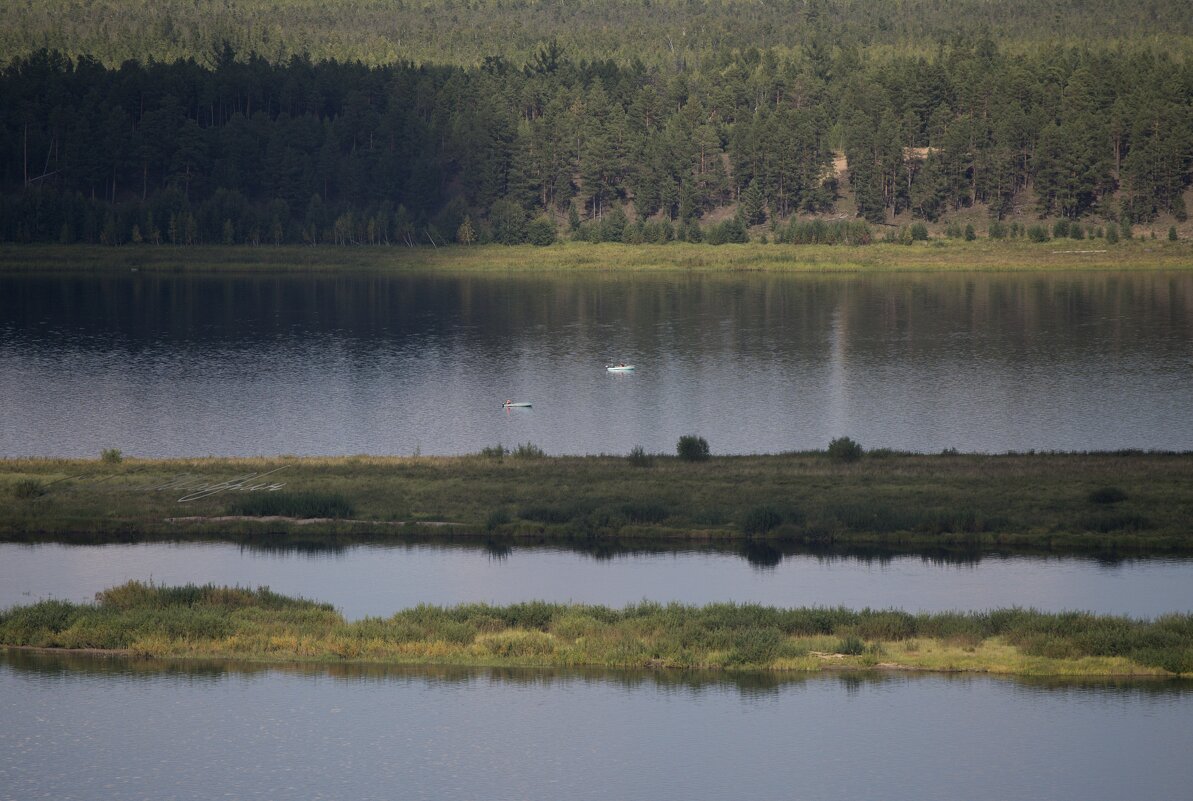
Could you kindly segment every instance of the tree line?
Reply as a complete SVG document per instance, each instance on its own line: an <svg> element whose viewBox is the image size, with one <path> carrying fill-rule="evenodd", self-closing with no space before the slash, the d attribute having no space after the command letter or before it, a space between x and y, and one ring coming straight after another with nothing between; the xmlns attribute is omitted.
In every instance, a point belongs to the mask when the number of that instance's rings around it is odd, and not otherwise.
<svg viewBox="0 0 1193 801"><path fill-rule="evenodd" d="M696 67L579 58L558 42L547 41L522 63L491 55L475 66L361 63L292 56L278 63L224 46L204 65L192 59L107 66L96 59L43 50L14 60L0 72L0 238L11 241L97 242L423 244L550 241L562 230L577 238L664 241L673 238L739 241L750 226L846 210L874 223L904 212L929 222L960 208L985 207L996 222L1028 203L1038 216L1144 222L1163 212L1183 219L1193 157L1193 65L1147 49L1077 47L1012 54L985 36L966 36L928 55L898 55L838 46L717 51ZM845 187L833 164L837 150L847 157L850 205L842 206Z"/></svg>

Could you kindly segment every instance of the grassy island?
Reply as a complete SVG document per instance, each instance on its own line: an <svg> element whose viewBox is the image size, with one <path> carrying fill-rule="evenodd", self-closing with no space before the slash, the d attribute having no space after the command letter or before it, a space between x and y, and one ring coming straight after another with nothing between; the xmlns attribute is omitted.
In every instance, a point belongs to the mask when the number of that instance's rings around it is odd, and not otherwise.
<svg viewBox="0 0 1193 801"><path fill-rule="evenodd" d="M1046 676L1161 676L1193 673L1193 614L1174 614L1147 621L1074 612L1052 614L1019 608L974 613L910 614L906 612L820 608L780 609L751 605L717 604L700 607L645 602L624 609L531 602L502 607L475 604L448 608L421 606L387 617L348 622L329 605L258 590L209 586L160 587L133 582L98 593L95 605L50 600L0 612L0 646L100 650L154 658L227 659L274 662L366 662L398 664L798 671L863 668L978 672Z"/></svg>
<svg viewBox="0 0 1193 801"><path fill-rule="evenodd" d="M145 540L300 538L307 542L333 544L359 538L396 538L415 533L541 543L643 539L676 542L781 542L815 546L860 546L889 548L1026 549L1049 552L1193 553L1193 454L1138 453L912 454L871 451L851 462L820 452L751 456L721 456L693 462L663 455L555 457L526 444L512 451L497 447L473 456L138 460L0 459L0 537L9 541L118 542Z"/></svg>
<svg viewBox="0 0 1193 801"><path fill-rule="evenodd" d="M168 246L0 245L0 269L25 271L108 270L261 272L266 271L305 272L358 270L375 271L426 270L449 272L543 271L557 273L674 271L820 273L948 272L1114 270L1193 270L1193 240L1134 240L1115 243L1058 240L1041 243L986 239L975 241L941 239L910 244L826 245L733 244L720 246L686 243L655 245L567 242L546 247L490 245L438 247Z"/></svg>

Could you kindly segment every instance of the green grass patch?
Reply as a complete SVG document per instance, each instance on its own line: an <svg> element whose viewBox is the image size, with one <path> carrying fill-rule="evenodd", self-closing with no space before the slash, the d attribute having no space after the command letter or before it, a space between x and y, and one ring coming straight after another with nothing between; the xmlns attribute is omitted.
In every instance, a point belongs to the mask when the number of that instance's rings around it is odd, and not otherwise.
<svg viewBox="0 0 1193 801"><path fill-rule="evenodd" d="M822 452L714 457L691 463L672 455L654 455L651 469L637 468L623 456L493 458L489 456L151 460L129 459L110 465L91 460L0 460L0 526L0 539L85 542L214 538L241 542L266 528L251 518L268 517L270 534L301 536L304 542L333 544L351 536L399 537L425 525L441 536L482 539L499 529L503 537L535 541L613 543L626 538L705 542L764 539L817 548L878 547L908 550L959 548L977 552L1031 549L1041 553L1193 553L1193 455L1157 453L966 455L891 454L844 463ZM173 482L215 486L239 476L272 472L285 487L278 492L225 492L182 502ZM1117 487L1126 497L1114 503L1091 503L1089 493L1096 487ZM39 486L49 492L43 501L30 494Z"/></svg>

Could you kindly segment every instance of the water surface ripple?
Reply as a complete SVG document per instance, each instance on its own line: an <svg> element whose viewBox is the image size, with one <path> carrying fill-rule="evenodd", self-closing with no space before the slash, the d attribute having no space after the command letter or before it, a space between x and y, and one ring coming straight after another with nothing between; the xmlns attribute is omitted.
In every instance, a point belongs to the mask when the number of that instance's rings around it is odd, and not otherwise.
<svg viewBox="0 0 1193 801"><path fill-rule="evenodd" d="M847 433L867 446L914 450L1193 449L1193 273L1109 273L836 276L706 275L161 274L0 274L0 455L93 456L106 446L143 456L474 452L487 445L532 441L551 453L671 451L679 434L699 431L719 454L821 448L833 437ZM602 366L616 359L638 364L636 374L611 376ZM532 402L534 409L506 413L498 407L507 398Z"/></svg>
<svg viewBox="0 0 1193 801"><path fill-rule="evenodd" d="M221 666L157 667L145 662L0 654L0 799L51 797L61 801L213 798L519 800L793 799L856 798L1085 801L1183 798L1193 780L1193 692L1188 684L1034 684L980 677L888 676L738 679L529 671L405 671L345 666L322 669L229 669Z"/></svg>

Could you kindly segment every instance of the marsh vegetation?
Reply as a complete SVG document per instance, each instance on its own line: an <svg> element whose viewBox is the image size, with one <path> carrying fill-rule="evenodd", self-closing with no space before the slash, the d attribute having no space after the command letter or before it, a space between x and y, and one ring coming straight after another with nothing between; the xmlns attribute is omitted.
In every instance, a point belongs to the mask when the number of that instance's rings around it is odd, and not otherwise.
<svg viewBox="0 0 1193 801"><path fill-rule="evenodd" d="M0 507L0 537L57 537L66 541L203 536L236 539L256 533L287 533L295 524L285 518L328 518L303 524L303 537L362 535L381 538L431 527L445 537L499 536L508 540L613 542L638 538L714 541L759 539L821 547L857 546L971 549L1028 548L1049 552L1116 551L1138 553L1189 552L1193 544L1187 521L1193 516L1193 455L1130 452L1081 454L927 455L875 450L846 462L823 451L765 456L712 456L697 462L662 454L578 457L544 455L530 443L513 450L460 457L150 460L126 459L119 464L65 460L9 460L0 462L0 488L12 501ZM185 474L190 481L215 485L232 477L285 467L285 486L277 492L231 489L184 502L170 483Z"/></svg>
<svg viewBox="0 0 1193 801"><path fill-rule="evenodd" d="M448 608L422 605L392 615L348 622L328 604L285 597L269 591L211 586L160 587L134 581L99 593L95 605L51 600L0 612L0 644L11 646L116 650L151 657L206 657L269 660L364 661L434 664L580 666L813 671L833 667L978 671L1039 675L1181 674L1193 672L1193 614L1175 614L1144 620L1069 612L1053 614L1016 608L974 613L913 614L896 610L825 608L784 609L722 603L700 607L646 602L622 608L529 602L503 606L472 604Z"/></svg>

